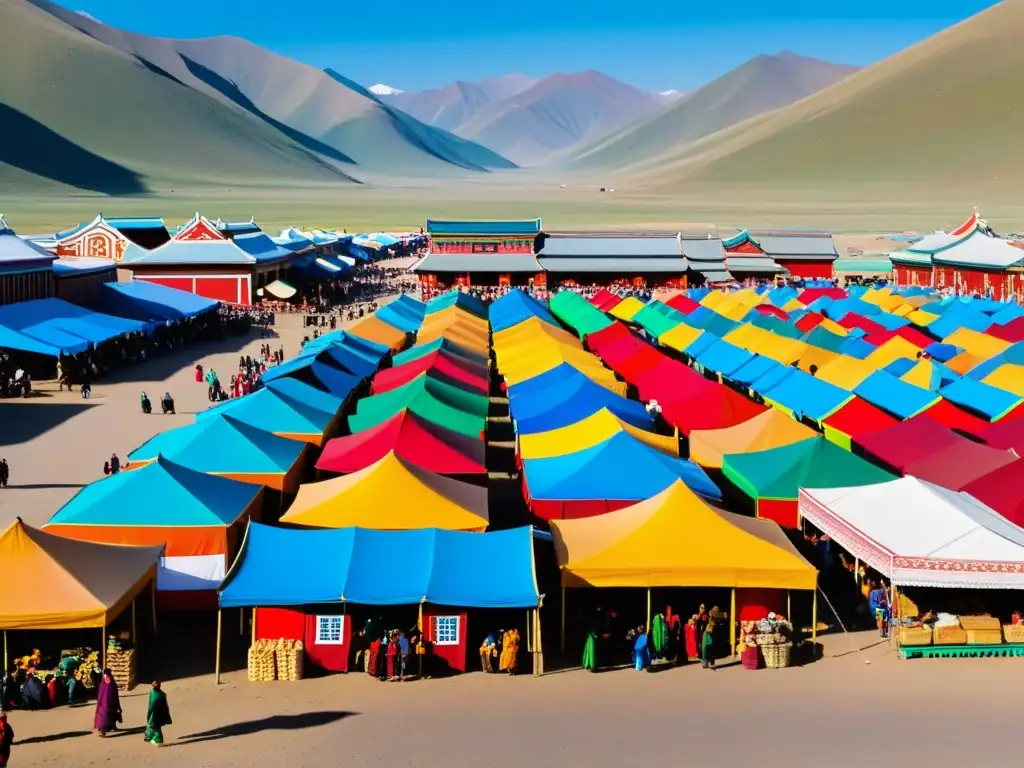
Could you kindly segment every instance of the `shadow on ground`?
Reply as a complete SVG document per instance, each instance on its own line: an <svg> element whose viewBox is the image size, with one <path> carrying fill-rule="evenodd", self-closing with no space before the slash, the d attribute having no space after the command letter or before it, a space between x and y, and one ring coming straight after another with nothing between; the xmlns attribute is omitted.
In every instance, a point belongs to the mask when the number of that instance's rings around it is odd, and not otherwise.
<svg viewBox="0 0 1024 768"><path fill-rule="evenodd" d="M261 719L230 724L206 731L186 735L176 740L178 745L192 744L254 734L266 731L292 731L328 725L357 714L345 711L319 711L292 715L276 715Z"/></svg>
<svg viewBox="0 0 1024 768"><path fill-rule="evenodd" d="M23 401L0 402L0 451L6 446L12 446L30 441L65 423L87 409L96 405L84 400L80 403L30 403Z"/></svg>

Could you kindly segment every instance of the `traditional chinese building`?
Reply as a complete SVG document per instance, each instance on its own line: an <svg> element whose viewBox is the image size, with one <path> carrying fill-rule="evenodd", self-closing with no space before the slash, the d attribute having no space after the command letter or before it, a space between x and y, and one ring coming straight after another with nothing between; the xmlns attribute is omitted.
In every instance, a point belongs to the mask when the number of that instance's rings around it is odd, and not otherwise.
<svg viewBox="0 0 1024 768"><path fill-rule="evenodd" d="M283 277L293 254L261 231L235 235L230 239L220 232L216 225L198 214L178 230L168 242L153 250L130 254L123 259L122 266L131 271L134 279L149 281L231 304L248 305L253 303L257 290Z"/></svg>
<svg viewBox="0 0 1024 768"><path fill-rule="evenodd" d="M233 239L237 236L262 232L262 230L256 223L253 216L248 221L236 222L227 222L219 218L213 223L217 230L227 239Z"/></svg>
<svg viewBox="0 0 1024 768"><path fill-rule="evenodd" d="M734 280L728 269L726 262L726 253L721 239L717 237L692 235L679 235L680 248L688 263L688 281L691 285L712 287L726 285Z"/></svg>
<svg viewBox="0 0 1024 768"><path fill-rule="evenodd" d="M783 269L778 263L764 252L759 243L752 238L747 230L743 230L734 236L723 240L722 245L725 251L726 259L726 266L730 274L737 280L741 282L748 279L762 280L771 278L782 273Z"/></svg>
<svg viewBox="0 0 1024 768"><path fill-rule="evenodd" d="M0 213L0 305L45 298L52 298L54 294L54 281L52 265L55 259L54 254L30 241L22 240L8 225Z"/></svg>
<svg viewBox="0 0 1024 768"><path fill-rule="evenodd" d="M904 249L890 253L895 282L901 286L936 286L935 278L934 259L935 255L958 244L965 238L978 234L988 237L994 237L993 233L984 220L980 219L976 209L965 222L950 232L936 231Z"/></svg>
<svg viewBox="0 0 1024 768"><path fill-rule="evenodd" d="M547 285L628 285L635 288L686 287L688 263L682 252L679 235L607 235L565 234L540 235L537 259L547 275Z"/></svg>
<svg viewBox="0 0 1024 768"><path fill-rule="evenodd" d="M959 294L989 296L999 301L1024 296L1024 250L1019 245L1004 239L989 236L979 229L975 229L948 246L937 251L932 256L934 285L939 288L952 288Z"/></svg>
<svg viewBox="0 0 1024 768"><path fill-rule="evenodd" d="M764 255L770 258L792 277L806 279L831 279L833 275L833 264L838 257L832 234L824 232L803 232L779 230L748 232L747 237L751 244L756 245Z"/></svg>
<svg viewBox="0 0 1024 768"><path fill-rule="evenodd" d="M522 221L427 221L426 232L429 237L428 253L413 269L419 276L424 295L455 286L527 285L531 280L536 284L544 282L543 270L534 255L536 245L541 232L541 219Z"/></svg>
<svg viewBox="0 0 1024 768"><path fill-rule="evenodd" d="M130 252L150 250L167 242L171 238L161 218L106 218L101 214L91 221L55 235L56 253L59 257L81 257L107 259L113 262L120 262Z"/></svg>

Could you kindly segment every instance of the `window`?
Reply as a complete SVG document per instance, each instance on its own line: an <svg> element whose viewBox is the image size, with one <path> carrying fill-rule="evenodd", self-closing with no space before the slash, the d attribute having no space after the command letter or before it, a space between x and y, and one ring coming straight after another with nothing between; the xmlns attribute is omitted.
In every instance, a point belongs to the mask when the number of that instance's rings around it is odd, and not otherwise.
<svg viewBox="0 0 1024 768"><path fill-rule="evenodd" d="M460 616L432 616L434 644L438 646L453 646L459 644Z"/></svg>
<svg viewBox="0 0 1024 768"><path fill-rule="evenodd" d="M316 616L316 644L321 645L340 645L344 644L344 639L343 626L345 617L342 615L332 615L328 616Z"/></svg>

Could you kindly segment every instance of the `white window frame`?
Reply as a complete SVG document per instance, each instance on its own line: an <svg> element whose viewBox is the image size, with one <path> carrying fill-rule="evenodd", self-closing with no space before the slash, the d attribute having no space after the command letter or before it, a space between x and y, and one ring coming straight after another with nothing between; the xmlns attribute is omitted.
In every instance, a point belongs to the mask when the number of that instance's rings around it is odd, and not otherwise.
<svg viewBox="0 0 1024 768"><path fill-rule="evenodd" d="M431 618L435 646L459 646L461 639L461 615L434 615ZM448 640L441 640L438 630L438 624L439 620L450 621L454 622L454 639Z"/></svg>
<svg viewBox="0 0 1024 768"><path fill-rule="evenodd" d="M345 645L345 615L336 615L315 615L315 645ZM326 627L329 635L332 623L337 621L339 629L338 634L339 640L333 640L325 637L321 631L322 627Z"/></svg>

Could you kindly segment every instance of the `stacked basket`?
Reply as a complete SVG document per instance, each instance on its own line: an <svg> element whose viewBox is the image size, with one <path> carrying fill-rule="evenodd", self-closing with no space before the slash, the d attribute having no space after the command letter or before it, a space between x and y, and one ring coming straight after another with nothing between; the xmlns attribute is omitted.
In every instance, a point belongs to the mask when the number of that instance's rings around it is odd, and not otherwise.
<svg viewBox="0 0 1024 768"><path fill-rule="evenodd" d="M286 681L297 681L303 679L304 655L304 646L301 640L282 639L277 641L275 652L278 679Z"/></svg>
<svg viewBox="0 0 1024 768"><path fill-rule="evenodd" d="M765 644L760 646L766 668L771 669L777 669L789 667L791 657L792 643L787 642L772 644Z"/></svg>
<svg viewBox="0 0 1024 768"><path fill-rule="evenodd" d="M133 649L125 650L114 647L108 647L106 663L119 689L125 691L131 691L136 685L136 671L135 654Z"/></svg>
<svg viewBox="0 0 1024 768"><path fill-rule="evenodd" d="M275 657L275 641L263 640L258 640L249 648L247 669L249 682L273 681L277 679Z"/></svg>

